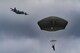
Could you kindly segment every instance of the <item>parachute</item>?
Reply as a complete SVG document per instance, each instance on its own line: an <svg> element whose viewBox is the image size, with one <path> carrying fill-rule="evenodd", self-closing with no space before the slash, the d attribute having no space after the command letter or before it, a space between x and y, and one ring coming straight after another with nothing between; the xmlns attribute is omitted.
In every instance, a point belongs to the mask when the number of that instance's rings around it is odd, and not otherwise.
<svg viewBox="0 0 80 53"><path fill-rule="evenodd" d="M48 17L47 17L43 19L41 19L40 22L39 20L37 24L38 24L41 30L50 31L56 31L60 30L65 29L65 28L68 23L69 22L59 17L54 16L50 16Z"/></svg>
<svg viewBox="0 0 80 53"><path fill-rule="evenodd" d="M48 17L47 17L38 21L37 23L39 26L41 30L50 31L56 31L65 29L68 23L68 21L59 17L55 16L50 16ZM55 51L55 44L56 40L50 40L50 42L52 45L53 50Z"/></svg>
<svg viewBox="0 0 80 53"><path fill-rule="evenodd" d="M53 50L55 51L55 44L56 40L52 40L49 42L51 42Z"/></svg>
<svg viewBox="0 0 80 53"><path fill-rule="evenodd" d="M49 42L56 42L56 40L52 40Z"/></svg>

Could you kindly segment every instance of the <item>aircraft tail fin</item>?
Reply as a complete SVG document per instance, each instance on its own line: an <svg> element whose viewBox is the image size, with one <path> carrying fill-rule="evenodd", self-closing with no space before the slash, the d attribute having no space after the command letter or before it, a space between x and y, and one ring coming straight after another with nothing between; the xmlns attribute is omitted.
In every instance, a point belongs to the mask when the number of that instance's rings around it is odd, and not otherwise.
<svg viewBox="0 0 80 53"><path fill-rule="evenodd" d="M11 8L10 7L11 11L15 10L12 8Z"/></svg>

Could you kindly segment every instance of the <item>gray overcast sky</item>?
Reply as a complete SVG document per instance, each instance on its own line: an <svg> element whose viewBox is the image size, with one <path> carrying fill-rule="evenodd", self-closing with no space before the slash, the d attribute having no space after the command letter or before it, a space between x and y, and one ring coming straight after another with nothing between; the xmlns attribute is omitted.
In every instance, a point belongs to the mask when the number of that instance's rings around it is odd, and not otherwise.
<svg viewBox="0 0 80 53"><path fill-rule="evenodd" d="M56 45L56 49L55 53L80 53L80 23L79 25L80 21L80 1L78 0L64 0L66 1L62 0L0 0L0 53L54 53L54 52L51 47L51 45L49 41L52 39L56 39L57 40ZM66 28L64 29L66 30L62 30L54 32L41 31L38 25L37 26L37 21L42 19L48 16L57 16L62 18L68 21L69 22ZM14 8L15 7L20 10L22 10L30 14L30 15L27 16L23 15L18 15L11 11L10 8Z"/></svg>

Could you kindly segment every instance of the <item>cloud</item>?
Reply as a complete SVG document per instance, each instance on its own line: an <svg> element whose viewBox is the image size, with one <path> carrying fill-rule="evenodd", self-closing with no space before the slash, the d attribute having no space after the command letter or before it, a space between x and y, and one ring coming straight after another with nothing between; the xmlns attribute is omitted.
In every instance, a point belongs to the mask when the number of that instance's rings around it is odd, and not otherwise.
<svg viewBox="0 0 80 53"><path fill-rule="evenodd" d="M34 39L29 39L31 38L24 39L26 38L22 39L22 38L17 40L13 39L10 39L6 38L5 40L1 41L0 42L0 52L3 53L1 52L6 53L11 53L9 52L14 53L12 52L17 53L22 52L20 53L24 52L23 53L27 52L31 53L34 52L32 53L39 51L40 46L39 41L40 40ZM31 52L31 50L32 50L32 51Z"/></svg>

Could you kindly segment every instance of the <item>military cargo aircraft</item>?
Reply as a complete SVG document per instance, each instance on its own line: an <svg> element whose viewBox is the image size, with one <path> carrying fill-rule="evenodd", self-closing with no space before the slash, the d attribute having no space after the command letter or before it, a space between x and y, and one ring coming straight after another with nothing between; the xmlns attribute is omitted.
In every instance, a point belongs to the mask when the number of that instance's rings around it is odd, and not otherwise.
<svg viewBox="0 0 80 53"><path fill-rule="evenodd" d="M30 15L25 12L21 11L20 11L15 8L13 9L14 8L10 8L11 10L12 11L16 13L17 14L19 14Z"/></svg>

